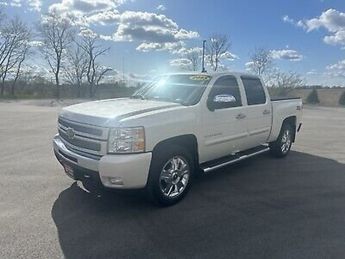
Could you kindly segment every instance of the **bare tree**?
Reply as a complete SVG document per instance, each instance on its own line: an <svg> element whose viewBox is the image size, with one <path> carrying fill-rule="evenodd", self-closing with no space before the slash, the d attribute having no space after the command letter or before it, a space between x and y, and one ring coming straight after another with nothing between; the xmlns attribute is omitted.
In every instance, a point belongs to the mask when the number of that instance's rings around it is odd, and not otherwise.
<svg viewBox="0 0 345 259"><path fill-rule="evenodd" d="M86 53L88 59L87 72L86 71L87 80L89 84L89 94L91 98L94 97L95 91L95 86L97 86L97 59L102 55L109 51L110 48L104 48L98 44L99 38L96 34L90 31L86 30L81 32L82 38L82 42L81 47Z"/></svg>
<svg viewBox="0 0 345 259"><path fill-rule="evenodd" d="M73 41L74 35L74 29L71 20L66 18L63 18L55 13L49 13L43 17L41 24L39 25L39 29L44 44L41 50L44 56L48 63L51 70L54 75L56 88L56 97L60 99L60 78L59 78L61 70L63 59L65 57L66 51L70 45Z"/></svg>
<svg viewBox="0 0 345 259"><path fill-rule="evenodd" d="M250 61L251 62L247 63L250 70L258 75L262 76L263 75L271 68L272 64L272 59L270 51L267 50L263 48L256 48L252 54L251 53Z"/></svg>
<svg viewBox="0 0 345 259"><path fill-rule="evenodd" d="M192 71L197 71L200 64L201 56L201 52L200 50L196 48L197 49L192 49L186 54L186 58L191 62L191 67Z"/></svg>
<svg viewBox="0 0 345 259"><path fill-rule="evenodd" d="M21 73L22 65L26 58L26 57L29 53L30 46L29 44L25 44L27 45L23 46L20 56L18 56L18 64L16 70L15 68L15 73L14 78L11 85L11 95L14 96L15 94L15 87L19 77Z"/></svg>
<svg viewBox="0 0 345 259"><path fill-rule="evenodd" d="M207 48L206 47L208 57L210 62L210 64L214 71L217 71L220 63L221 57L223 55L230 49L231 45L230 41L227 35L219 34L213 34L209 39L208 41Z"/></svg>
<svg viewBox="0 0 345 259"><path fill-rule="evenodd" d="M279 70L277 70L273 72L271 76L272 80L271 84L273 87L282 88L286 88L290 89L302 86L304 81L298 73L294 72L283 72Z"/></svg>
<svg viewBox="0 0 345 259"><path fill-rule="evenodd" d="M26 57L29 47L29 42L31 37L31 33L29 29L26 24L21 21L17 17L2 25L1 23L0 34L0 68L1 90L1 95L5 94L4 93L5 87L5 81L8 75L14 71L20 72L21 65L24 61ZM14 85L12 85L11 93L14 95Z"/></svg>
<svg viewBox="0 0 345 259"><path fill-rule="evenodd" d="M268 79L266 83L269 87L269 89L271 96L289 96L289 94L293 89L298 87L302 87L304 83L304 81L300 75L298 73L294 72L284 72L276 68L277 69L272 69L268 74L267 79Z"/></svg>
<svg viewBox="0 0 345 259"><path fill-rule="evenodd" d="M101 81L108 72L112 71L112 68L108 67L107 67L96 65L96 86L98 86Z"/></svg>
<svg viewBox="0 0 345 259"><path fill-rule="evenodd" d="M85 78L88 67L88 61L86 52L81 48L79 44L75 44L77 45L72 49L68 49L67 60L67 64L64 68L64 72L66 79L67 82L77 87L78 95L78 97L81 97L81 88L83 83L83 79Z"/></svg>

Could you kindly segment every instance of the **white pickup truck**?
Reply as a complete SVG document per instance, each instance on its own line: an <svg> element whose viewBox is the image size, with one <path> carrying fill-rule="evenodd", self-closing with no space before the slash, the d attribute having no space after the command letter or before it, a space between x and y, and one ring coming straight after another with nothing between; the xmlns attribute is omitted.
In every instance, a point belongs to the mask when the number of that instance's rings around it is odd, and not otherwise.
<svg viewBox="0 0 345 259"><path fill-rule="evenodd" d="M63 108L58 119L58 132L53 141L55 155L71 178L85 182L98 182L102 187L120 189L146 188L151 198L160 205L171 205L182 199L191 187L193 176L199 173L206 173L269 150L275 157L283 157L287 155L301 126L302 100L298 98L282 99L271 99L267 89L259 77L242 73L180 73L160 76L139 90L132 97L88 102Z"/></svg>

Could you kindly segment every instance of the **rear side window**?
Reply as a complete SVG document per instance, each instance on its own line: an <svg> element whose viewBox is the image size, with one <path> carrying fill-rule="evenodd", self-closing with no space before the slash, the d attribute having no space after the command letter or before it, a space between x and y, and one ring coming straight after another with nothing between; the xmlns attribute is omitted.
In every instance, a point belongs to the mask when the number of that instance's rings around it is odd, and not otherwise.
<svg viewBox="0 0 345 259"><path fill-rule="evenodd" d="M236 101L234 102L229 103L226 107L221 107L224 108L237 107L242 105L241 98L241 96L239 88L238 83L235 77L231 76L225 76L220 78L215 82L210 94L210 98L214 98L217 95L231 95L235 97Z"/></svg>
<svg viewBox="0 0 345 259"><path fill-rule="evenodd" d="M241 78L243 83L247 98L247 101L248 105L253 105L262 104L266 103L266 97L265 92L260 80L258 78L242 77Z"/></svg>

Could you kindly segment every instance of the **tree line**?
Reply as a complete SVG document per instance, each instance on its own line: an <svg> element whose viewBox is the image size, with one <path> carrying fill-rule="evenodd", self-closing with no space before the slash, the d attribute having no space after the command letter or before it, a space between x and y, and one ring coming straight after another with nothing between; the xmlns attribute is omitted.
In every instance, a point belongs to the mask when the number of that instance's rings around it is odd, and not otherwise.
<svg viewBox="0 0 345 259"><path fill-rule="evenodd" d="M99 62L99 58L108 52L109 48L103 47L98 36L88 29L75 26L72 19L62 17L54 13L46 14L34 30L27 24L22 21L17 17L9 19L1 12L0 17L0 93L2 97L5 93L5 81L11 81L10 94L15 95L16 84L23 70L23 63L29 56L34 54L33 46L35 43L41 57L46 61L49 68L49 72L53 75L54 79L56 97L60 99L61 91L61 81L62 74L64 82L76 86L78 90L78 96L80 97L82 85L87 84L89 97L94 97L96 88L107 73L113 69L103 66Z"/></svg>

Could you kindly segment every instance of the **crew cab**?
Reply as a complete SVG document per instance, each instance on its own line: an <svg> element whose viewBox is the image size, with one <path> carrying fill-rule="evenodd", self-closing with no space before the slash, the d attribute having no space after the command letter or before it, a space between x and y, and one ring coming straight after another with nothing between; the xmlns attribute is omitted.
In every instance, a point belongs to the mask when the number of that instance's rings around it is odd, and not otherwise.
<svg viewBox="0 0 345 259"><path fill-rule="evenodd" d="M179 73L160 76L140 89L129 98L123 98L95 101L78 104L63 108L58 117L58 133L53 140L54 151L57 158L71 178L85 183L90 181L99 183L103 187L117 189L136 189L145 188L152 200L161 205L171 205L182 199L190 189L194 175L202 173L207 173L249 157L269 151L276 157L283 157L288 154L301 126L302 100L298 98L280 99L270 98L269 93L262 80L257 76L244 73Z"/></svg>

